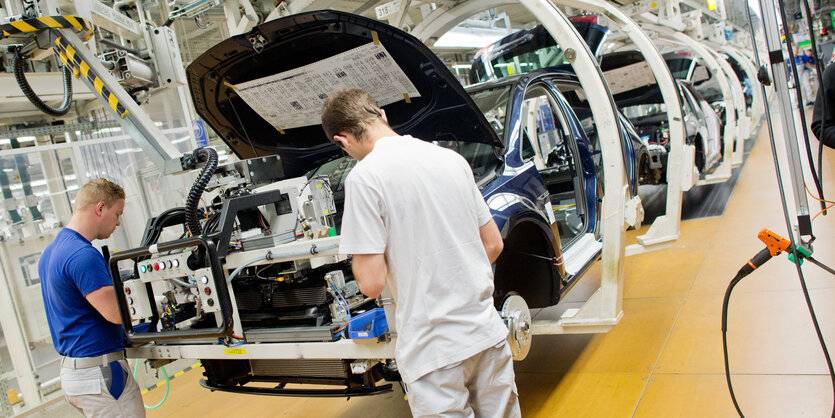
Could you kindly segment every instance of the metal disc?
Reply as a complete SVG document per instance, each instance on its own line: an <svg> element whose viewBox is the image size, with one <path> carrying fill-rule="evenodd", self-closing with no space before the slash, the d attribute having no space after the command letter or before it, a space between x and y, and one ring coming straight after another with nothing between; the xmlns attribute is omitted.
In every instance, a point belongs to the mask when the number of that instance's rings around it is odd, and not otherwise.
<svg viewBox="0 0 835 418"><path fill-rule="evenodd" d="M508 328L509 332L507 339L513 355L513 359L517 361L523 360L527 355L529 351L532 339L531 328L532 323L529 309L526 303L522 297L516 294L512 294L506 297L500 313Z"/></svg>

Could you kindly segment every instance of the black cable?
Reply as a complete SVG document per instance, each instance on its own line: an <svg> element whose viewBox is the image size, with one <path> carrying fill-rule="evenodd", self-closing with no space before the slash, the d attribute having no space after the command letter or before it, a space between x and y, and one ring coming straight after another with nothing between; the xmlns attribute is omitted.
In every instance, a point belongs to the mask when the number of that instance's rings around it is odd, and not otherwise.
<svg viewBox="0 0 835 418"><path fill-rule="evenodd" d="M731 380L731 376L729 368L728 350L727 341L727 319L729 302L732 290L742 278L738 275L732 279L725 293L722 310L722 334L724 359L725 375L731 398L738 414L740 417L744 417L737 400L735 396Z"/></svg>
<svg viewBox="0 0 835 418"><path fill-rule="evenodd" d="M202 162L205 161L205 165L192 187L186 200L185 208L186 224L191 235L195 237L202 234L202 229L197 214L198 205L203 192L217 167L218 161L218 157L217 152L213 149L208 147L199 148L192 153Z"/></svg>
<svg viewBox="0 0 835 418"><path fill-rule="evenodd" d="M826 92L823 83L823 75L824 67L821 62L818 52L816 37L813 26L811 10L809 6L808 0L803 0L803 4L806 12L807 29L809 32L812 49L814 57L819 89L818 89L821 94L821 132L824 132L826 125L826 108L827 104L826 97ZM817 168L818 166L817 176L822 190L823 186L822 158L823 150L823 142L819 140L818 161ZM822 195L820 199L825 199ZM825 209L823 214L826 215Z"/></svg>
<svg viewBox="0 0 835 418"><path fill-rule="evenodd" d="M822 263L810 256L806 256L805 259L809 261L831 274L835 275L835 270L828 266Z"/></svg>
<svg viewBox="0 0 835 418"><path fill-rule="evenodd" d="M779 161L776 149L776 144L768 101L764 100L765 113L777 179L785 223L788 231L793 231L786 201L786 196L781 175ZM808 294L803 273L799 263L795 263L796 268L810 313L812 317L813 323L826 360L832 382L833 390L833 410L831 416L835 418L835 373L829 353L827 349ZM745 8L751 32L752 45L756 62L758 68L762 68L758 53L755 34L755 30L751 16L748 3ZM792 252L796 260L800 260L793 234L789 233L789 237L791 244ZM762 96L767 99L765 86L761 83ZM729 384L729 389L732 389Z"/></svg>
<svg viewBox="0 0 835 418"><path fill-rule="evenodd" d="M821 199L824 199L822 188L819 178L815 169L815 162L811 150L811 145L808 133L804 106L805 102L802 96L802 92L800 86L799 73L796 66L795 57L791 45L794 45L793 36L790 31L786 14L783 0L778 0L781 18L786 39L787 50L790 58L790 66L795 83L796 94L798 103L797 105L803 129L801 131L806 147L807 158L809 162L814 183ZM820 202L823 210L826 207L824 202Z"/></svg>
<svg viewBox="0 0 835 418"><path fill-rule="evenodd" d="M56 108L51 107L41 100L32 89L25 76L24 69L25 57L19 48L17 48L14 55L14 75L17 83L24 94L30 102L43 112L52 116L61 116L66 114L70 110L72 102L72 80L70 71L68 67L62 65L63 70L64 100L62 104Z"/></svg>

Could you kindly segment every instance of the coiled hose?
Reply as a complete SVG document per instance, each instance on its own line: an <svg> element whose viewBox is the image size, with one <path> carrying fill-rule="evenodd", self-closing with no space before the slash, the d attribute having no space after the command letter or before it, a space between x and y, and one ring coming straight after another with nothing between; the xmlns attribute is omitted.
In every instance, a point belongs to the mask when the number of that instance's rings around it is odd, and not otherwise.
<svg viewBox="0 0 835 418"><path fill-rule="evenodd" d="M15 55L14 72L15 79L21 90L30 102L43 112L52 116L61 116L66 114L70 109L72 102L72 83L71 72L67 66L63 66L64 100L62 104L57 108L53 108L42 101L32 89L27 80L24 73L24 64L26 59L18 48Z"/></svg>
<svg viewBox="0 0 835 418"><path fill-rule="evenodd" d="M198 236L202 234L202 230L197 212L199 202L204 191L209 181L217 168L218 160L217 152L211 148L206 147L195 150L193 154L197 157L200 162L207 161L203 169L193 185L186 200L185 209L185 215L187 227L192 236Z"/></svg>
<svg viewBox="0 0 835 418"><path fill-rule="evenodd" d="M161 401L155 405L151 406L148 405L143 402L144 408L150 410L157 409L163 405L167 401L170 391L170 378L164 366L160 367L160 368L164 375L166 384L166 390L164 395ZM133 376L134 380L136 380L137 373L138 369L139 361L137 360L134 365Z"/></svg>

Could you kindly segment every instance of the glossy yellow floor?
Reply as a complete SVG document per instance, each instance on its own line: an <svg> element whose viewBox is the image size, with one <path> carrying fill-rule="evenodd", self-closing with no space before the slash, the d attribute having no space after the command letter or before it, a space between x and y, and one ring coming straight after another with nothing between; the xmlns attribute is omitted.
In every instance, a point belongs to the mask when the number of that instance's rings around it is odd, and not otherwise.
<svg viewBox="0 0 835 418"><path fill-rule="evenodd" d="M528 359L515 365L523 415L549 417L736 417L728 392L723 371L720 321L722 298L728 282L743 263L764 246L755 237L763 226L785 235L785 230L768 139L761 133L723 217L683 222L680 239L671 248L627 258L622 322L606 335L537 336ZM832 388L793 265L783 255L759 269L736 288L730 308L729 335L731 365L737 397L746 416L757 417L829 416L833 401ZM400 391L372 398L332 399L275 398L209 392L198 385L201 368L174 379L168 401L162 408L149 412L149 416L285 416L398 417L410 414ZM835 278L807 263L803 267L823 332L831 347L835 345ZM818 238L815 245L817 259L835 266L835 213L819 217L813 224ZM825 150L824 183L835 197L835 151ZM144 395L147 404L157 403L165 390L159 388Z"/></svg>

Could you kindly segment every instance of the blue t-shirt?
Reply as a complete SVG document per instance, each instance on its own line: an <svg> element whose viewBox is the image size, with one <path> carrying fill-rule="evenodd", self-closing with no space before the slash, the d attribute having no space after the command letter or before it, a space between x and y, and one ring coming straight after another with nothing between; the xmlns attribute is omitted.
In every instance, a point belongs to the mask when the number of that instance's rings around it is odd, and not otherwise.
<svg viewBox="0 0 835 418"><path fill-rule="evenodd" d="M112 286L113 284L103 256L88 240L72 229L64 228L58 234L53 242L42 252L38 268L47 318L53 343L57 352L62 355L72 357L93 357L125 349L125 335L121 325L110 323L85 299L86 295L105 286Z"/></svg>

